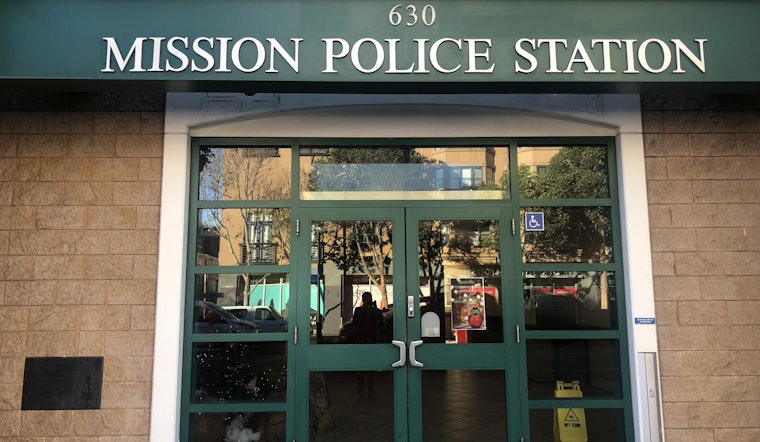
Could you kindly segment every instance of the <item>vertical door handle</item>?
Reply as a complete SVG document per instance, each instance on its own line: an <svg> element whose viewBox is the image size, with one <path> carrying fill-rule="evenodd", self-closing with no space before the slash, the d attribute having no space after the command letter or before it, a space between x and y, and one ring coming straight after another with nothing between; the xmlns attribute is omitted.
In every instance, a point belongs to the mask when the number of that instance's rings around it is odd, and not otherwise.
<svg viewBox="0 0 760 442"><path fill-rule="evenodd" d="M421 339L416 341L412 341L410 344L409 349L409 354L410 364L415 367L423 367L423 363L417 361L416 358L416 347L424 343Z"/></svg>
<svg viewBox="0 0 760 442"><path fill-rule="evenodd" d="M393 362L392 367L400 367L405 365L406 361L406 346L404 342L402 341L397 340L393 340L391 344L398 346L399 348L399 353L400 359L394 363Z"/></svg>

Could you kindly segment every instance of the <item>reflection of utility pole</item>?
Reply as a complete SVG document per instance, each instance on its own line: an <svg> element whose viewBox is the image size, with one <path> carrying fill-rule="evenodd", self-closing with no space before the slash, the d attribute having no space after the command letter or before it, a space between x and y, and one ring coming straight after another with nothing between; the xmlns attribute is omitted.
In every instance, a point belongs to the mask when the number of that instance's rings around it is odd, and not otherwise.
<svg viewBox="0 0 760 442"><path fill-rule="evenodd" d="M600 275L599 281L600 281L599 287L600 295L600 310L609 310L609 283L608 279L609 275L607 271L602 271Z"/></svg>
<svg viewBox="0 0 760 442"><path fill-rule="evenodd" d="M325 244L322 238L322 230L318 224L314 222L311 233L312 241L311 259L316 260L317 268L316 280L312 280L311 283L316 285L317 296L316 315L316 337L318 343L323 341L323 337L322 333L324 317L322 313L322 307L325 301L324 263L324 254ZM309 310L311 313L311 304L309 301Z"/></svg>
<svg viewBox="0 0 760 442"><path fill-rule="evenodd" d="M320 343L323 341L323 336L322 332L323 326L323 316L321 313L322 307L325 301L324 260L324 249L325 245L322 239L321 233L318 229L317 234L317 292L317 315L316 332L317 342Z"/></svg>
<svg viewBox="0 0 760 442"><path fill-rule="evenodd" d="M255 288L263 282L266 284L266 279L271 273L266 273L260 278L254 282L250 282L252 274L246 275L249 282L249 285L246 291L245 298L243 304L246 306L250 305L250 300L252 292Z"/></svg>

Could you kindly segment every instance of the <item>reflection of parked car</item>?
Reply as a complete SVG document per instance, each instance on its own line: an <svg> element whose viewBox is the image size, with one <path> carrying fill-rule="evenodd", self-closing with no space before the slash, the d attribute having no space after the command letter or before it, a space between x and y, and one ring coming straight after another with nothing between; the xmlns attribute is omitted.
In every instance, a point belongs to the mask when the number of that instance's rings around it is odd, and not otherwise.
<svg viewBox="0 0 760 442"><path fill-rule="evenodd" d="M288 321L275 311L271 306L222 306L225 310L231 313L237 318L257 324L262 332L286 332L288 328Z"/></svg>
<svg viewBox="0 0 760 442"><path fill-rule="evenodd" d="M252 322L239 319L216 304L204 301L196 301L194 313L194 333L258 333L260 330L259 326Z"/></svg>

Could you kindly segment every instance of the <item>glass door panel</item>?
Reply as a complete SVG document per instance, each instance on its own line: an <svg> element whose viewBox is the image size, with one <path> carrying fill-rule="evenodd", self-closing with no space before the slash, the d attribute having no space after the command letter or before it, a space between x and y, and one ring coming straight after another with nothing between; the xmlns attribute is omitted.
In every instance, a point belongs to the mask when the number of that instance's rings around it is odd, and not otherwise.
<svg viewBox="0 0 760 442"><path fill-rule="evenodd" d="M309 440L318 442L351 441L361 442L372 441L394 441L394 394L393 373L389 371L323 371L310 373L310 403L309 413L310 431Z"/></svg>
<svg viewBox="0 0 760 442"><path fill-rule="evenodd" d="M309 405L300 409L309 417L297 425L309 441L442 440L448 434L462 440L508 440L507 417L510 361L505 336L505 302L502 272L499 210L478 209L478 217L445 217L433 210L397 209L305 210L310 240L307 250L302 240L299 256L310 256L308 295L299 297L299 324L305 325L307 318L316 317L315 332L308 335L307 343L298 350L299 379L309 386L308 391L296 393ZM301 289L308 287L302 277Z"/></svg>
<svg viewBox="0 0 760 442"><path fill-rule="evenodd" d="M393 223L389 220L339 220L316 221L311 224L312 240L312 255L311 274L314 280L311 289L311 308L318 313L316 332L312 340L316 344L374 344L390 342L394 336L391 321L394 289L393 278Z"/></svg>
<svg viewBox="0 0 760 442"><path fill-rule="evenodd" d="M308 317L310 331L304 345L298 344L297 353L299 377L308 388L308 393L300 390L297 394L308 407L301 406L302 413L309 418L298 424L298 440L325 441L371 441L406 440L406 418L404 412L406 399L404 361L406 357L404 341L405 327L402 316L394 320L394 294L403 301L404 297L393 290L403 290L403 257L398 254L398 244L404 245L403 210L372 210L313 209L304 211L310 239L307 252L305 241L301 241L300 256L308 256L308 286L303 276L299 288L308 295L298 297L299 322L304 328ZM401 338L400 345L391 342Z"/></svg>
<svg viewBox="0 0 760 442"><path fill-rule="evenodd" d="M419 282L419 298L421 318L421 336L425 343L465 344L489 342L494 343L504 342L499 237L499 221L492 219L422 219L417 224L417 247ZM431 320L441 324L440 330L431 326Z"/></svg>
<svg viewBox="0 0 760 442"><path fill-rule="evenodd" d="M424 370L422 374L422 402L423 440L428 441L462 440L483 441L507 441L506 391L504 371L496 370Z"/></svg>
<svg viewBox="0 0 760 442"><path fill-rule="evenodd" d="M409 390L410 440L508 440L507 409L508 352L505 336L505 314L510 312L505 303L499 210L479 207L472 210L460 210L453 216L450 210L407 210L406 217L408 232L406 250L408 257L416 256L416 260L408 259L407 293L415 293L418 314L407 318L407 330L410 347Z"/></svg>

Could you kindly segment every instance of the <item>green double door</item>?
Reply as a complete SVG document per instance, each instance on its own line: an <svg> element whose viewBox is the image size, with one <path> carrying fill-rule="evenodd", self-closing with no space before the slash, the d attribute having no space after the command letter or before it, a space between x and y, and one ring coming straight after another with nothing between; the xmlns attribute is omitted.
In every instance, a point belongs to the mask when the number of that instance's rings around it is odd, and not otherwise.
<svg viewBox="0 0 760 442"><path fill-rule="evenodd" d="M516 285L512 272L513 237L507 208L460 205L456 209L431 207L339 208L302 208L299 213L298 262L297 338L294 347L295 365L296 440L325 441L520 440L519 357L516 326Z"/></svg>

